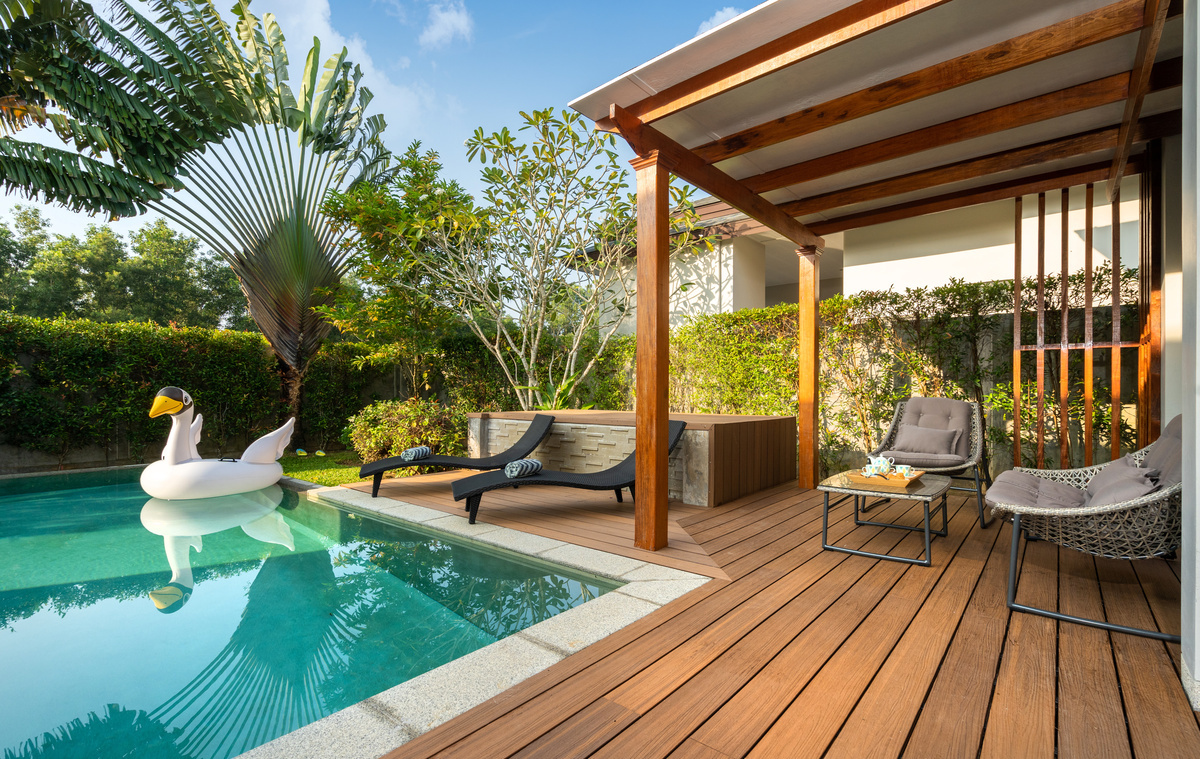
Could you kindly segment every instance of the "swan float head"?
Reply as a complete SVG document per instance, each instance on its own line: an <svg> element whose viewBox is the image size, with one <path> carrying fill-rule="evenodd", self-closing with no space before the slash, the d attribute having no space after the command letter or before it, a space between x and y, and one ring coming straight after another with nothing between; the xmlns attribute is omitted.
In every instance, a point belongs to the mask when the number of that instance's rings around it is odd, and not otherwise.
<svg viewBox="0 0 1200 759"><path fill-rule="evenodd" d="M190 395L179 387L169 386L161 389L157 394L153 402L149 415L152 418L167 414L174 416L193 408L194 404Z"/></svg>

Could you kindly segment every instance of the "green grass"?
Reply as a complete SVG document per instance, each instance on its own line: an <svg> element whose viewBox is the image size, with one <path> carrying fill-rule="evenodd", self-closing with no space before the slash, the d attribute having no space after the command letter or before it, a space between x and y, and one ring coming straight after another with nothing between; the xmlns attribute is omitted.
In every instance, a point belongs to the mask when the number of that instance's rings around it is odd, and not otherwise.
<svg viewBox="0 0 1200 759"><path fill-rule="evenodd" d="M325 486L334 486L356 482L360 480L358 473L361 462L353 451L338 451L321 458L310 453L304 457L299 457L292 453L288 453L279 460L285 475Z"/></svg>

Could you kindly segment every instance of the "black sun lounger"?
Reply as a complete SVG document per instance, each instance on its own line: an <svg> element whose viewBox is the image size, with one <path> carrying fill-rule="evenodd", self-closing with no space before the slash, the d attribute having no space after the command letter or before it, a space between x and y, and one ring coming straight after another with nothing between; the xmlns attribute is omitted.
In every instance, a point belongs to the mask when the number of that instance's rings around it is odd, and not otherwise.
<svg viewBox="0 0 1200 759"><path fill-rule="evenodd" d="M467 499L466 510L470 512L469 522L475 524L481 498L483 493L491 490L528 485L551 485L593 490L615 490L618 503L622 501L622 489L627 487L634 496L635 476L635 453L631 453L627 458L610 468L595 472L565 472L553 470L542 470L532 475L516 478L508 478L503 471L493 471L456 480L452 485L455 500ZM687 423L682 421L670 421L668 431L668 453L675 448L682 436Z"/></svg>
<svg viewBox="0 0 1200 759"><path fill-rule="evenodd" d="M438 466L442 467L483 470L501 469L508 463L528 456L542 441L549 433L555 418L551 415L537 414L533 419L521 438L508 449L496 455L479 458L433 455L420 459L407 461L398 456L382 459L363 465L360 469L360 477L373 476L372 496L377 497L384 472L405 467L418 466Z"/></svg>

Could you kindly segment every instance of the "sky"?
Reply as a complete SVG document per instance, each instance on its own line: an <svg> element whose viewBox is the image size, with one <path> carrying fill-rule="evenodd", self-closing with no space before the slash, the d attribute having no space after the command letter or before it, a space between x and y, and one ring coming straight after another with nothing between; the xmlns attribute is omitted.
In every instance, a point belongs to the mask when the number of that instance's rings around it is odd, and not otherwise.
<svg viewBox="0 0 1200 759"><path fill-rule="evenodd" d="M753 6L753 2L740 5L690 0L609 0L603 3L562 0L255 0L250 8L258 15L274 13L285 35L292 67L302 67L313 37L321 39L322 59L346 46L350 60L363 67L363 84L376 95L370 111L384 114L388 124L383 138L392 152L399 153L415 140L441 154L445 177L458 180L469 191L478 195L480 163L468 164L463 143L479 126L487 133L521 126L520 112L549 107L566 108L568 102ZM0 223L9 223L14 204L39 205L50 220L52 233L82 235L88 225L102 220L31 202L14 195L0 195ZM145 224L152 215L115 222L117 232L126 233ZM634 155L618 140L626 159Z"/></svg>

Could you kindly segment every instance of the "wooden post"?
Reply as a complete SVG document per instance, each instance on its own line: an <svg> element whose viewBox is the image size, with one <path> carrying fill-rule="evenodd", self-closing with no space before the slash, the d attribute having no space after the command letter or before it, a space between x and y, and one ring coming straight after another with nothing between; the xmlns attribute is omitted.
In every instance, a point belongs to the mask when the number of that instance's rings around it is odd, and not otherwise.
<svg viewBox="0 0 1200 759"><path fill-rule="evenodd" d="M799 262L798 351L798 484L800 488L814 489L819 481L819 342L819 311L820 251L814 247L805 247L797 250Z"/></svg>
<svg viewBox="0 0 1200 759"><path fill-rule="evenodd" d="M669 169L659 158L658 150L630 162L636 170L637 192L637 252L636 381L636 451L635 546L645 550L657 550L667 546L668 484L668 380L669 298Z"/></svg>

